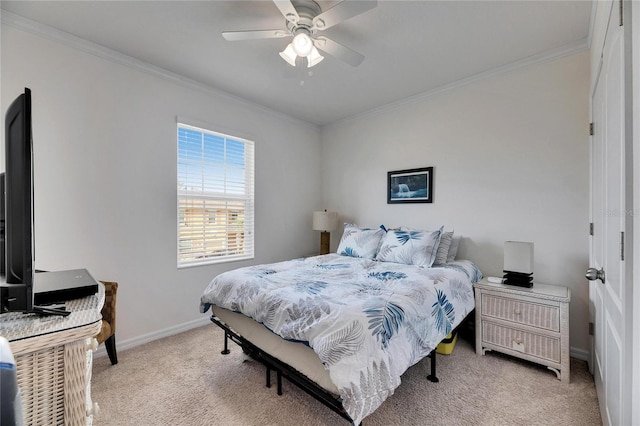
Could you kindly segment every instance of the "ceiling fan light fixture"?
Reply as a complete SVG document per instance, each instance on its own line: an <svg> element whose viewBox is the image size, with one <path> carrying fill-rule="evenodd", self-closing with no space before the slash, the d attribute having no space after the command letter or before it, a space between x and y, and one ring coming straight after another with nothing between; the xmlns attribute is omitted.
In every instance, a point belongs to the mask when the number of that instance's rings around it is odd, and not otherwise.
<svg viewBox="0 0 640 426"><path fill-rule="evenodd" d="M311 51L311 52L307 57L308 64L308 68L310 68L316 65L324 59L324 58L319 52L315 46L314 46Z"/></svg>
<svg viewBox="0 0 640 426"><path fill-rule="evenodd" d="M377 0L360 1L350 0L343 0L323 10L324 6L320 7L319 0L272 0L279 11L286 21L286 30L276 29L267 29L236 31L223 31L222 36L227 41L269 39L285 37L293 37L293 39L279 55L289 64L295 68L298 56L307 59L307 68L312 68L325 58L315 48L319 49L327 54L352 66L357 67L364 59L363 55L317 33L325 30L374 8L378 4ZM322 3L336 3L323 1Z"/></svg>
<svg viewBox="0 0 640 426"><path fill-rule="evenodd" d="M296 67L296 59L297 55L291 43L289 43L285 49L285 50L279 53L280 56L288 63L292 66Z"/></svg>
<svg viewBox="0 0 640 426"><path fill-rule="evenodd" d="M311 53L314 47L312 41L310 37L307 33L303 32L298 32L294 37L291 43L293 47L294 52L299 56L306 57Z"/></svg>

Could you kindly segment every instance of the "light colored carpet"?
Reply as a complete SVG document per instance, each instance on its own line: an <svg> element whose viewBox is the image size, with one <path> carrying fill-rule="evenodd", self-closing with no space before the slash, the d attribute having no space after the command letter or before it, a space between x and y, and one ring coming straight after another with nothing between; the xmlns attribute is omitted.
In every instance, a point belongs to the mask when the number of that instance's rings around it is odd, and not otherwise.
<svg viewBox="0 0 640 426"><path fill-rule="evenodd" d="M223 344L223 331L213 324L118 353L119 364L111 366L107 357L94 360L92 387L93 400L100 404L101 410L94 420L96 425L349 425L347 421L287 381L283 379L283 396L276 395L275 372L272 377L272 388L265 388L265 367L254 361L247 361L240 348L230 341L231 355L220 355ZM552 372L543 367L491 352L485 356L476 357L472 344L459 338L451 356L437 356L439 383L432 383L425 379L429 371L429 359L424 359L406 372L398 389L376 412L364 419L363 426L384 425L575 425L584 426L601 424L593 377L588 372L586 362L571 360L571 384L562 384Z"/></svg>

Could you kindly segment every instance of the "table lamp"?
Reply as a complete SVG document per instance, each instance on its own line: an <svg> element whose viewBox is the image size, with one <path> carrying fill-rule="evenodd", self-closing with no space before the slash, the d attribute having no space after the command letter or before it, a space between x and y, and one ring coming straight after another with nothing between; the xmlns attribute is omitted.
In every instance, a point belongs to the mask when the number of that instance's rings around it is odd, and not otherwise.
<svg viewBox="0 0 640 426"><path fill-rule="evenodd" d="M534 244L531 242L505 241L504 246L504 284L526 287L533 287L533 254Z"/></svg>
<svg viewBox="0 0 640 426"><path fill-rule="evenodd" d="M325 209L324 211L317 211L313 212L313 230L321 231L321 239L320 254L328 254L330 245L330 231L336 228L337 222L337 212L329 212Z"/></svg>

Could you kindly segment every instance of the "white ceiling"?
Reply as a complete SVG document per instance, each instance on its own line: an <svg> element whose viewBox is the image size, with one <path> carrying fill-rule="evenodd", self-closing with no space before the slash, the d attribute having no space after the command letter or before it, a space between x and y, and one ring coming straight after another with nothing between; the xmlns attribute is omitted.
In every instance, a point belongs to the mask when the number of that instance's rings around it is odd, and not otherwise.
<svg viewBox="0 0 640 426"><path fill-rule="evenodd" d="M568 46L584 45L588 35L592 1L481 1L403 1L381 0L375 8L326 30L324 35L365 55L364 63L355 68L329 56L312 69L314 75L306 77L302 68L294 69L277 55L290 42L289 38L228 42L220 36L221 31L286 28L284 19L272 0L237 1L1 1L2 9L66 32L196 81L317 125L323 125L447 85L457 81L531 57ZM333 1L318 1L323 11L339 2Z"/></svg>

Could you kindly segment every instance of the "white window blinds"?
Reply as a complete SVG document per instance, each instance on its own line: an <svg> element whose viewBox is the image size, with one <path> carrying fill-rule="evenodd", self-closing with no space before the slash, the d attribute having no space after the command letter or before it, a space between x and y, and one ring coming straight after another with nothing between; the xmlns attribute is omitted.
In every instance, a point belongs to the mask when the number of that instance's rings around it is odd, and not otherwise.
<svg viewBox="0 0 640 426"><path fill-rule="evenodd" d="M182 267L234 260L253 258L254 250L254 142L183 124L178 122L178 163L177 182L178 204L178 267Z"/></svg>

